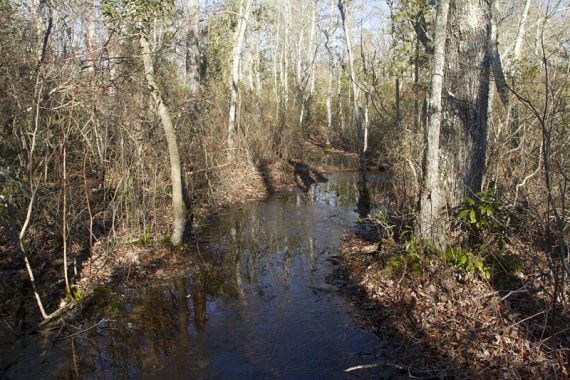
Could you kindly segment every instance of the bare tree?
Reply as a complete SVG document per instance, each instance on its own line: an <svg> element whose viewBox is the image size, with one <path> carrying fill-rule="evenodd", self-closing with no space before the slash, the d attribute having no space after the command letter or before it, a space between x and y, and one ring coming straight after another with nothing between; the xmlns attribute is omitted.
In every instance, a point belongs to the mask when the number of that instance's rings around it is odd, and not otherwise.
<svg viewBox="0 0 570 380"><path fill-rule="evenodd" d="M142 25L139 29L139 40L145 72L145 76L148 86L151 95L159 114L167 142L168 150L170 161L172 193L173 228L170 239L173 245L177 246L181 244L184 231L186 224L186 215L187 211L183 196L180 158L176 134L172 121L169 109L165 104L164 99L156 81L154 68L152 60L152 54L147 34Z"/></svg>
<svg viewBox="0 0 570 380"><path fill-rule="evenodd" d="M199 0L188 0L188 17L187 24L186 47L186 79L189 90L191 94L195 94L198 92L200 84L200 59L199 38L200 28L199 30L200 14Z"/></svg>
<svg viewBox="0 0 570 380"><path fill-rule="evenodd" d="M240 71L241 53L244 42L245 33L253 0L242 0L240 3L240 8L238 16L238 22L234 37L234 41L232 57L232 64L230 86L230 91L231 93L230 100L228 130L228 137L227 141L230 155L233 155L233 151L235 147L236 121L236 113L237 107L240 76Z"/></svg>
<svg viewBox="0 0 570 380"><path fill-rule="evenodd" d="M350 77L352 88L352 94L354 118L357 136L357 143L359 155L360 167L360 173L359 190L360 194L359 201L359 205L364 209L368 209L370 200L368 192L367 183L366 152L366 133L363 118L363 108L360 102L360 90L356 75L349 23L345 9L346 6L342 0L338 0L338 7L342 21L347 51L347 55L350 71Z"/></svg>
<svg viewBox="0 0 570 380"><path fill-rule="evenodd" d="M428 121L426 139L424 183L420 200L420 212L419 216L420 236L426 240L434 240L437 234L441 234L441 225L437 226L440 211L442 207L442 198L440 192L440 171L439 166L441 117L442 119L442 107L441 103L445 60L445 50L447 31L447 21L449 9L449 0L442 0L438 6L435 29L434 54L432 68L430 96L428 106Z"/></svg>

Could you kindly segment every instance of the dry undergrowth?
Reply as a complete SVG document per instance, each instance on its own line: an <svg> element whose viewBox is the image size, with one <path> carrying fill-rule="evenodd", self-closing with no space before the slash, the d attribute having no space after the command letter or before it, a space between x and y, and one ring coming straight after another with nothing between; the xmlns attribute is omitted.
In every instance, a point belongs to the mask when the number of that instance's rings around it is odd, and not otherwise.
<svg viewBox="0 0 570 380"><path fill-rule="evenodd" d="M126 287L144 284L150 281L158 281L192 273L200 263L200 250L192 239L181 250L170 247L166 236L161 239L155 237L126 235L114 239L115 243L110 239L102 239L92 247L91 254L82 267L77 285L83 293L88 294L98 287ZM299 175L292 164L279 160L265 162L258 172L250 169L241 176L232 175L229 171L215 180L220 181L213 191L213 197L216 201L211 204L193 209L194 216L193 229L198 230L209 215L215 215L220 209L235 207L242 203L256 199L265 198L276 192L285 192L296 191L305 189L299 182ZM162 215L170 215L166 209ZM167 216L162 223L168 224ZM308 169L311 174L315 169Z"/></svg>
<svg viewBox="0 0 570 380"><path fill-rule="evenodd" d="M568 355L567 314L560 316L556 331L545 325L545 309L539 309L541 295L535 290L539 288L531 278L540 271L541 263L529 260L530 271L525 268L526 275L521 274L524 284L520 289L511 292L498 290L490 282L477 278L465 279L463 275L436 260L430 262L419 275L406 270L396 274L386 263L394 254L396 245L385 244L378 250L361 237L351 236L346 239L343 250L344 266L352 282L359 284L365 295L363 302L371 312L363 312L365 317L381 335L401 341L403 349L397 354L400 361L399 367L408 370L410 375L450 378L503 378L507 379L568 378L570 366Z"/></svg>

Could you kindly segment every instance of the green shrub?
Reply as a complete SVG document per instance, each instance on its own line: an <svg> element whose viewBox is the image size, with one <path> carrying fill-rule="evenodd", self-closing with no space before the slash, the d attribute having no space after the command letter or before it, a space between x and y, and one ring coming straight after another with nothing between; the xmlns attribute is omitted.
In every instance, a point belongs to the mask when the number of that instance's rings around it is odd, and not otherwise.
<svg viewBox="0 0 570 380"><path fill-rule="evenodd" d="M495 246L501 251L506 244L510 243L510 232L508 226L509 214L505 207L496 200L494 192L490 191L476 193L474 198L467 197L461 206L456 210L456 214L458 225L462 230L466 231L472 244L478 247L482 252L486 251Z"/></svg>
<svg viewBox="0 0 570 380"><path fill-rule="evenodd" d="M401 273L405 270L409 270L413 274L418 276L422 274L424 264L422 259L419 255L414 253L415 254L407 254L397 255L391 258L387 262L387 264L393 272L397 273Z"/></svg>
<svg viewBox="0 0 570 380"><path fill-rule="evenodd" d="M455 247L449 246L443 253L443 258L446 264L450 265L454 269L463 271L466 275L467 280L477 275L484 279L488 280L490 277L490 270L484 263L483 259L468 251L466 251L459 247Z"/></svg>

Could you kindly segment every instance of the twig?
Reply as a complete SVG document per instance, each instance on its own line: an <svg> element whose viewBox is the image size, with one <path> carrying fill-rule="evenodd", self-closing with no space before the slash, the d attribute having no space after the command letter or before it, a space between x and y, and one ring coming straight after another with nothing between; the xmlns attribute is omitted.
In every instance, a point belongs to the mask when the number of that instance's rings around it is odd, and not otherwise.
<svg viewBox="0 0 570 380"><path fill-rule="evenodd" d="M552 338L557 335L562 334L569 330L570 330L570 328L566 328L562 330L555 333L544 339L540 341L540 345L544 344L544 343Z"/></svg>
<svg viewBox="0 0 570 380"><path fill-rule="evenodd" d="M502 302L503 301L509 297L514 294L528 292L528 291L526 288L527 285L525 284L520 288L516 290L510 291L503 297L502 297L500 301Z"/></svg>
<svg viewBox="0 0 570 380"><path fill-rule="evenodd" d="M61 338L56 339L59 341L63 340L79 335L88 331L96 327L100 324L104 322L114 322L114 320L106 319L108 318L104 318L95 324L83 330L79 331L76 333L71 334Z"/></svg>
<svg viewBox="0 0 570 380"><path fill-rule="evenodd" d="M221 168L227 166L231 164L231 162L227 162L229 163L222 164L217 166L211 167L206 168L193 171L187 172L187 174L191 175L197 173L210 170L215 169Z"/></svg>
<svg viewBox="0 0 570 380"><path fill-rule="evenodd" d="M509 329L518 325L524 322L537 316L545 313L547 311L545 310L542 311L537 313L524 319L513 324L508 327Z"/></svg>
<svg viewBox="0 0 570 380"><path fill-rule="evenodd" d="M365 369L374 368L378 367L378 364L365 364L363 365L359 365L348 368L343 371L346 372L350 372L361 369Z"/></svg>

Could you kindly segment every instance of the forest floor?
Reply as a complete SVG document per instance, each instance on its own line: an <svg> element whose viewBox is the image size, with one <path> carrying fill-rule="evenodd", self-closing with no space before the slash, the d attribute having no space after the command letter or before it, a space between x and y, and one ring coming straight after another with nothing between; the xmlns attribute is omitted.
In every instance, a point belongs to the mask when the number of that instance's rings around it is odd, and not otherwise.
<svg viewBox="0 0 570 380"><path fill-rule="evenodd" d="M341 267L336 276L349 287L357 319L398 348L393 354L394 361L390 365L398 367L412 377L427 378L501 378L508 379L553 378L568 379L570 368L568 350L570 343L568 310L559 311L558 319L553 326L546 323L545 314L548 309L544 284L537 283L548 263L535 259L539 256L529 245L519 241L505 248L520 255L529 265L513 276L518 285L504 291L504 277L498 281L469 278L437 260L424 263L421 272L406 269L396 272L390 265L390 259L402 253L401 247L392 240L381 240L377 232L365 228L345 236L342 251Z"/></svg>

